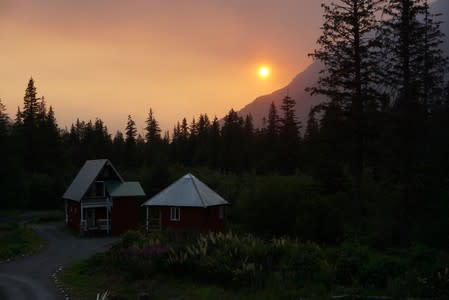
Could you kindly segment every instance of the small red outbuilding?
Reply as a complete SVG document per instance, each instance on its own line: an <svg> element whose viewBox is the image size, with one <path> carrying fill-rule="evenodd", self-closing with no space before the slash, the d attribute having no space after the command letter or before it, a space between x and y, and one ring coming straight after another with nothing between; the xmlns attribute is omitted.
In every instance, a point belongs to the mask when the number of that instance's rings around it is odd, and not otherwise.
<svg viewBox="0 0 449 300"><path fill-rule="evenodd" d="M66 213L66 222L68 227L82 233L103 233L116 235L131 229L137 229L139 224L140 206L144 198L145 194L139 182L125 182L109 160L105 159L87 160L63 196L65 201Z"/></svg>
<svg viewBox="0 0 449 300"><path fill-rule="evenodd" d="M230 204L197 178L191 174L187 174L141 205L146 207L146 222L147 230L176 229L188 230L211 231L222 231L225 227L225 207Z"/></svg>

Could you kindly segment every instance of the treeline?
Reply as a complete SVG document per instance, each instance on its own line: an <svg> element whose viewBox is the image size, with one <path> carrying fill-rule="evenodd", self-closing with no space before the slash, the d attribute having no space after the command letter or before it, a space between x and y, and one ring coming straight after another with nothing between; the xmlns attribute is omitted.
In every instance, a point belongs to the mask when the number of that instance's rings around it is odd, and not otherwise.
<svg viewBox="0 0 449 300"><path fill-rule="evenodd" d="M406 244L419 239L442 245L448 245L449 222L444 213L449 207L449 90L447 62L441 47L444 38L425 0L374 1L370 0L341 0L336 4L324 5L323 33L318 42L319 47L311 56L325 65L316 86L309 87L309 92L327 95L327 101L311 109L307 124L301 124L295 116L295 100L286 96L278 108L272 103L261 128L254 128L251 116L239 116L233 109L221 120L202 114L196 119L179 121L171 131L162 133L153 111L149 110L144 131L140 135L131 115L121 131L111 134L100 118L93 121L77 121L68 129L58 128L52 108L47 109L45 99L37 97L34 81L30 80L25 94L23 107L12 121L6 114L4 106L0 104L0 153L4 161L0 170L1 207L53 207L61 204L60 196L79 168L87 159L108 158L132 179L141 180L147 193L151 195L174 179L172 167L212 169L225 183L209 182L210 178L201 178L226 194L231 201L236 200L231 217L254 231L294 235L300 233L312 240L335 242L349 235L357 237L374 235L385 244ZM291 183L305 181L312 191L305 194L299 190L304 186ZM238 186L225 188L226 178ZM245 186L233 179L245 177ZM388 17L383 20L378 18L381 12Z"/></svg>

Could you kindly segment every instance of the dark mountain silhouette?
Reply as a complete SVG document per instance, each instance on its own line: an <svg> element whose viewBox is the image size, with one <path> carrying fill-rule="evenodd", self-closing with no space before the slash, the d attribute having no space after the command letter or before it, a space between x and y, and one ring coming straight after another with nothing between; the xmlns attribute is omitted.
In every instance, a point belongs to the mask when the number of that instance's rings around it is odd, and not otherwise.
<svg viewBox="0 0 449 300"><path fill-rule="evenodd" d="M282 100L288 93L296 102L296 111L298 119L302 122L302 131L304 131L308 116L311 107L325 100L325 96L312 96L303 89L310 87L316 84L321 66L319 62L314 62L305 70L297 75L288 85L267 95L260 96L237 112L241 116L245 116L250 113L253 117L255 127L261 127L263 118L267 116L270 103L274 102L277 107L280 108ZM449 57L449 0L439 0L431 4L431 12L443 14L437 18L444 23L440 25L442 32L446 35L444 47L445 52Z"/></svg>
<svg viewBox="0 0 449 300"><path fill-rule="evenodd" d="M263 118L267 116L270 105L273 101L279 110L282 100L287 94L291 97L296 100L296 111L298 119L302 122L304 127L311 107L322 102L325 98L322 96L311 96L305 90L306 87L310 87L316 83L321 66L319 62L315 62L300 73L286 86L267 95L260 96L239 111L238 110L239 115L244 116L250 113L253 117L255 127L261 127Z"/></svg>
<svg viewBox="0 0 449 300"><path fill-rule="evenodd" d="M435 14L442 14L436 19L442 22L441 27L442 32L446 35L444 47L446 54L449 55L449 1L447 0L438 0L430 5L430 11Z"/></svg>

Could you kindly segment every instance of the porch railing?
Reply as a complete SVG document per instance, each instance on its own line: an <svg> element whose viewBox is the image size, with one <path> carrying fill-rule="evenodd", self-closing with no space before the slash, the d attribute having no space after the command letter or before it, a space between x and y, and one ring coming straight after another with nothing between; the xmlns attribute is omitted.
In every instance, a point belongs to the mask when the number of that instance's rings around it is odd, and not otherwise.
<svg viewBox="0 0 449 300"><path fill-rule="evenodd" d="M112 206L112 202L107 198L90 198L86 199L83 199L82 202L82 206L85 207L95 207L108 206Z"/></svg>
<svg viewBox="0 0 449 300"><path fill-rule="evenodd" d="M160 218L149 218L148 221L148 230L151 231L160 230L161 228L161 222Z"/></svg>
<svg viewBox="0 0 449 300"><path fill-rule="evenodd" d="M111 228L111 219L97 219L94 224L88 224L87 220L82 220L80 226L82 231L97 230L110 230Z"/></svg>

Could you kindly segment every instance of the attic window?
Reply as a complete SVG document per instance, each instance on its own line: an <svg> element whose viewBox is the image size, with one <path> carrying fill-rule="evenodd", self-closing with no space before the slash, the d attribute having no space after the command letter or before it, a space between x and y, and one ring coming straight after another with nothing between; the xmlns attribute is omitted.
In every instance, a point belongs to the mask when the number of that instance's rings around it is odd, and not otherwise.
<svg viewBox="0 0 449 300"><path fill-rule="evenodd" d="M178 207L171 207L170 210L170 220L173 221L180 221L180 208Z"/></svg>
<svg viewBox="0 0 449 300"><path fill-rule="evenodd" d="M105 185L103 181L97 181L91 185L89 196L93 198L101 198L105 197Z"/></svg>

